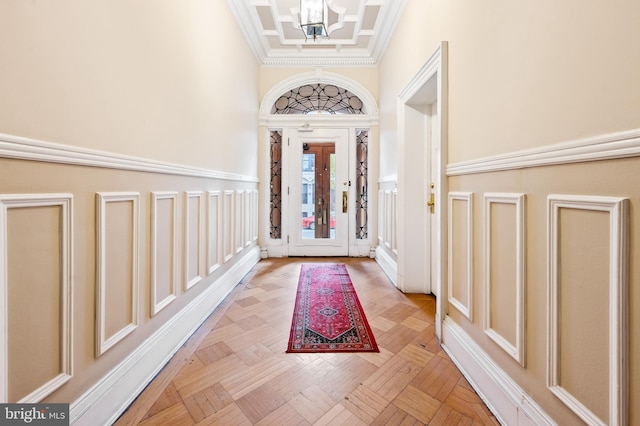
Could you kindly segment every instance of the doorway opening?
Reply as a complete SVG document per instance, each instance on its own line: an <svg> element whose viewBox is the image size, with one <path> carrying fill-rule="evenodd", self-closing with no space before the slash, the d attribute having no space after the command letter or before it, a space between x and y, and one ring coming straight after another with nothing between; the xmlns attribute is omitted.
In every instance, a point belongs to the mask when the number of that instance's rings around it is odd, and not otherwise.
<svg viewBox="0 0 640 426"><path fill-rule="evenodd" d="M261 227L262 257L301 256L373 256L377 238L375 221L377 217L371 206L375 206L377 169L370 169L371 157L377 155L377 104L369 92L357 82L338 74L317 70L311 73L304 73L283 81L268 92L263 99L260 109L260 123L266 130L262 172L265 181L271 183L262 189L262 221L266 226Z"/></svg>

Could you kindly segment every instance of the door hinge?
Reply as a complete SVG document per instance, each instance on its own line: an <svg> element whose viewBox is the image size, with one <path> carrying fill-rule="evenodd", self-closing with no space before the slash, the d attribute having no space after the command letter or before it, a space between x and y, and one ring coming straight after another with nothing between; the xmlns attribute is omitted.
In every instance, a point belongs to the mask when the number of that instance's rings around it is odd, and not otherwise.
<svg viewBox="0 0 640 426"><path fill-rule="evenodd" d="M288 137L287 141L287 145L290 146L290 140Z"/></svg>
<svg viewBox="0 0 640 426"><path fill-rule="evenodd" d="M289 235L287 235L287 244L289 244Z"/></svg>
<svg viewBox="0 0 640 426"><path fill-rule="evenodd" d="M290 193L290 188L288 185L287 190L287 195L291 194Z"/></svg>

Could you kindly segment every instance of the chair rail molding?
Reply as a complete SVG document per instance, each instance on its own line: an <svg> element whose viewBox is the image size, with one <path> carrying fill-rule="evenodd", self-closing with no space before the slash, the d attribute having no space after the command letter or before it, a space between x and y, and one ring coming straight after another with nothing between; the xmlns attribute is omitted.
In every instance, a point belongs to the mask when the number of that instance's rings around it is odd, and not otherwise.
<svg viewBox="0 0 640 426"><path fill-rule="evenodd" d="M612 133L524 150L467 161L455 163L450 163L447 167L447 175L452 176L510 170L544 166L633 157L640 156L640 128Z"/></svg>

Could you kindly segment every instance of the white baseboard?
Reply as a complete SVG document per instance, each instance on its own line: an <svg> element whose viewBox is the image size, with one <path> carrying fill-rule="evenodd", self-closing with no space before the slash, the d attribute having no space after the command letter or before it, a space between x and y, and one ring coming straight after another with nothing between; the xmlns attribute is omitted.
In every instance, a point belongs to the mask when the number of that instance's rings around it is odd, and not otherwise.
<svg viewBox="0 0 640 426"><path fill-rule="evenodd" d="M260 259L260 247L255 247L250 250L234 265L187 306L159 329L124 360L107 374L79 398L70 405L70 424L82 426L112 425L139 394L152 380L186 341Z"/></svg>
<svg viewBox="0 0 640 426"><path fill-rule="evenodd" d="M383 247L378 246L375 250L375 257L376 261L387 275L395 286L397 287L397 261L391 257L387 251Z"/></svg>
<svg viewBox="0 0 640 426"><path fill-rule="evenodd" d="M463 328L447 317L443 323L443 348L476 391L501 424L512 426L555 426L556 424L547 413L508 376L489 356L480 346L476 344Z"/></svg>

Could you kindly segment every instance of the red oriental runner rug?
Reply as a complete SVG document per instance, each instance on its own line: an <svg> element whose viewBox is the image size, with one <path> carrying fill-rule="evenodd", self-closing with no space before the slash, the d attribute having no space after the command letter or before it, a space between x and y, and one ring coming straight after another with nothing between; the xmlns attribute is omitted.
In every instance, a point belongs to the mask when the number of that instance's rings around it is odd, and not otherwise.
<svg viewBox="0 0 640 426"><path fill-rule="evenodd" d="M316 263L302 265L300 274L291 330L287 352L379 352L378 348L347 271L345 264Z"/></svg>

